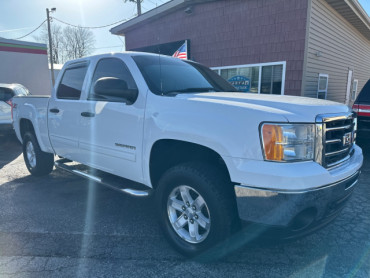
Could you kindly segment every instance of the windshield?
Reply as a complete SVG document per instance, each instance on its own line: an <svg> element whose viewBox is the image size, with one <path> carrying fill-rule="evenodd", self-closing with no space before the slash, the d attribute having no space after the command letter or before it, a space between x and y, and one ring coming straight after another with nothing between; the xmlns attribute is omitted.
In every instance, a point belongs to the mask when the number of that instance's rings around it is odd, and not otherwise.
<svg viewBox="0 0 370 278"><path fill-rule="evenodd" d="M229 83L213 71L206 67L196 63L175 58L163 56L149 56L139 55L133 57L151 91L158 95L166 95L182 93L201 92L237 92L237 90Z"/></svg>

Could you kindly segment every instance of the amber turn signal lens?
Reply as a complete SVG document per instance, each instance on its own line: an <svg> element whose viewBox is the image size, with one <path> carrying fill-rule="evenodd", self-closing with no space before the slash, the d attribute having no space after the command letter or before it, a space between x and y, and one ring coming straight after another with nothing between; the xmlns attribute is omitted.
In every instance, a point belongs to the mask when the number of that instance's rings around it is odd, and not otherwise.
<svg viewBox="0 0 370 278"><path fill-rule="evenodd" d="M278 161L282 161L284 157L284 152L282 144L281 146L283 139L283 132L281 127L276 125L274 125L264 124L262 130L263 139L265 155L265 159L269 160Z"/></svg>

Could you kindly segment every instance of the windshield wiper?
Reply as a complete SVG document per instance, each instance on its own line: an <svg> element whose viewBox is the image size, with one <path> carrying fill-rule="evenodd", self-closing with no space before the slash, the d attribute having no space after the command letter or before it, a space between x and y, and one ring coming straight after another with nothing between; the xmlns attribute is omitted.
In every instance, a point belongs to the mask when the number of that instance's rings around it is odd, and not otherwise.
<svg viewBox="0 0 370 278"><path fill-rule="evenodd" d="M164 95L168 95L184 93L204 92L212 92L216 91L215 88L211 87L195 87L193 88L189 88L178 90L172 90L164 92Z"/></svg>

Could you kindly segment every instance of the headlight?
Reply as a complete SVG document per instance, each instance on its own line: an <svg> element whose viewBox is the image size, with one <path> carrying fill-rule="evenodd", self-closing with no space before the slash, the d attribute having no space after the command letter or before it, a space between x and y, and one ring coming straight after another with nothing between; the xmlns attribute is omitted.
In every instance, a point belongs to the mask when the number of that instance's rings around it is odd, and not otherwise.
<svg viewBox="0 0 370 278"><path fill-rule="evenodd" d="M279 161L283 162L290 161L295 161L314 160L315 132L315 124L282 124L266 123L261 126L261 135L264 154L265 159L271 161Z"/></svg>

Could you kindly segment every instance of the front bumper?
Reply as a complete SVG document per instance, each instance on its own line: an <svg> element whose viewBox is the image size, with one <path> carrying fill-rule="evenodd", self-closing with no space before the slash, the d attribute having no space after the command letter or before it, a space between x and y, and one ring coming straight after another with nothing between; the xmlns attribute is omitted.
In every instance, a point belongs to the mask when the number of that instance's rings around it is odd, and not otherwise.
<svg viewBox="0 0 370 278"><path fill-rule="evenodd" d="M309 227L312 228L317 225L332 219L342 208L351 195L356 184L357 184L360 172L358 170L356 173L345 179L333 184L307 191L275 191L251 188L246 186L240 185L235 185L235 191L237 198L237 204L240 218L245 221L267 225L287 228L292 231L299 231Z"/></svg>
<svg viewBox="0 0 370 278"><path fill-rule="evenodd" d="M239 182L235 184L235 192L238 210L240 219L250 222L293 231L300 231L313 228L329 221L335 217L349 198L358 181L363 158L361 149L355 145L355 151L351 158L341 165L332 169L326 169L314 162L301 164L300 163L280 164L265 162L260 162L266 167L246 167L241 163L237 164L239 169L247 169L253 178L253 183Z"/></svg>

